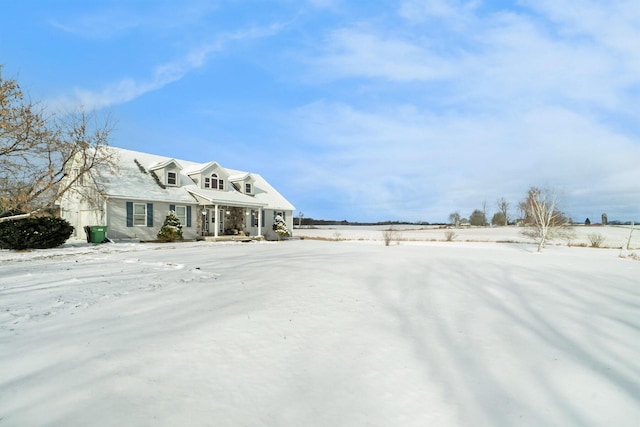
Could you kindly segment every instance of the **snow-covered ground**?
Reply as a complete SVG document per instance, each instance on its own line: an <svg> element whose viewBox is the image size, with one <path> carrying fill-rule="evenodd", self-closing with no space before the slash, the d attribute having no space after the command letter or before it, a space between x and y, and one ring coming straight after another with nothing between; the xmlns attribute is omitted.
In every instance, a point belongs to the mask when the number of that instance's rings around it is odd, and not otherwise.
<svg viewBox="0 0 640 427"><path fill-rule="evenodd" d="M68 244L58 249L24 252L0 251L0 426L599 426L638 427L640 418L640 261L619 257L621 250L552 246L536 255L534 245L510 243L403 241L388 247L377 240L329 241L297 240L274 243L91 244ZM330 239L336 230L324 231Z"/></svg>
<svg viewBox="0 0 640 427"><path fill-rule="evenodd" d="M304 227L294 229L294 235L298 237L311 238L319 238L337 240L383 240L383 231L393 228L396 233L393 239L403 241L446 241L445 233L455 233L453 241L482 242L512 242L531 243L531 239L522 234L523 228L514 226L504 227L485 227L445 228L437 226L402 225L352 226L337 226L318 226L311 228ZM602 235L604 239L601 247L616 248L626 247L631 229L629 226L573 226L568 236L549 241L550 245L590 245L589 235ZM637 227L631 235L631 247L640 249L640 228Z"/></svg>

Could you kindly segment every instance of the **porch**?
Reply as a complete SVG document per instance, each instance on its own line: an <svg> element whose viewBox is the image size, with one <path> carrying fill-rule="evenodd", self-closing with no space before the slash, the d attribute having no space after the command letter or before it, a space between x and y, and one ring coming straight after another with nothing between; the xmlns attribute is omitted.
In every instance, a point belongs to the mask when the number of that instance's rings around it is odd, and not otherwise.
<svg viewBox="0 0 640 427"><path fill-rule="evenodd" d="M206 240L223 241L242 241L259 240L263 239L262 228L262 217L263 210L259 207L208 205L203 205L201 211L199 224L201 232L201 236Z"/></svg>

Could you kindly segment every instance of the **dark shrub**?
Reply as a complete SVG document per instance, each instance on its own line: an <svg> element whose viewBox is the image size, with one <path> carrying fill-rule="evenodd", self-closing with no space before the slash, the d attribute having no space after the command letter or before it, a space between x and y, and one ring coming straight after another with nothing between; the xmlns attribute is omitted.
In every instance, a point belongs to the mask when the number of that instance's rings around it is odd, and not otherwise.
<svg viewBox="0 0 640 427"><path fill-rule="evenodd" d="M28 249L43 249L56 247L62 245L71 235L73 231L73 227L64 219L55 217L33 217L29 218L14 220L0 223L0 249L15 249L19 250Z"/></svg>

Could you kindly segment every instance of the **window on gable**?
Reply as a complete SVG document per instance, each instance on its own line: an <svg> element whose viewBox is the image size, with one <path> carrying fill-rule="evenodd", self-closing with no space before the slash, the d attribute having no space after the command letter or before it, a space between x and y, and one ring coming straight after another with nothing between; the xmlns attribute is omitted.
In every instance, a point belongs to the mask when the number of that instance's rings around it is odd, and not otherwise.
<svg viewBox="0 0 640 427"><path fill-rule="evenodd" d="M170 185L177 185L177 181L178 181L176 172L169 171L168 173L167 171L167 184Z"/></svg>
<svg viewBox="0 0 640 427"><path fill-rule="evenodd" d="M224 182L223 180L218 178L218 175L214 173L211 177L212 187L212 188L216 189L220 189L220 190L224 189Z"/></svg>
<svg viewBox="0 0 640 427"><path fill-rule="evenodd" d="M84 179L83 181L84 176L79 168L74 168L72 171L72 179L75 180L74 184L76 185L80 185L80 186L84 184Z"/></svg>
<svg viewBox="0 0 640 427"><path fill-rule="evenodd" d="M147 216L146 208L146 204L142 204L134 203L133 206L133 225L138 226L146 226Z"/></svg>
<svg viewBox="0 0 640 427"><path fill-rule="evenodd" d="M251 183L245 183L245 193L247 194L251 194L252 192L252 187Z"/></svg>
<svg viewBox="0 0 640 427"><path fill-rule="evenodd" d="M210 177L205 177L204 180L204 188L219 189L221 190L224 189L224 180L220 179L216 173L212 173Z"/></svg>

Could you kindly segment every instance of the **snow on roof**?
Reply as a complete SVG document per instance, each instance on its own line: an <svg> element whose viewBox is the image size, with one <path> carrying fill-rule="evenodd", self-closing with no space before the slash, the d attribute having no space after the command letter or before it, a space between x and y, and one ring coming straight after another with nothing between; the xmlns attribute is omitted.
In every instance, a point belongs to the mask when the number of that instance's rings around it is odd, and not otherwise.
<svg viewBox="0 0 640 427"><path fill-rule="evenodd" d="M193 163L188 167L184 169L185 173L189 175L194 174L201 173L205 170L217 165L218 167L222 167L215 161L209 161L211 162L199 164L201 163Z"/></svg>
<svg viewBox="0 0 640 427"><path fill-rule="evenodd" d="M114 147L108 147L117 154L117 171L113 173L103 173L96 179L108 197L138 200L195 203L194 194L202 198L213 202L266 207L270 209L295 210L294 206L267 182L261 175L244 171L233 170L220 167L227 172L229 176L251 176L254 180L254 195L245 195L229 186L226 191L202 189L191 179L189 175L203 170L218 162L212 161L201 163L166 157ZM170 164L173 160L183 168L180 174L180 186L162 188L153 177L151 170Z"/></svg>
<svg viewBox="0 0 640 427"><path fill-rule="evenodd" d="M191 193L212 203L235 205L263 207L267 205L266 203L257 200L253 197L244 194L237 191L223 191L208 189L203 189L195 185L184 186L184 189Z"/></svg>
<svg viewBox="0 0 640 427"><path fill-rule="evenodd" d="M163 168L173 163L174 164L180 169L182 169L182 168L181 164L177 161L175 159L171 158L164 161L158 162L154 164L148 166L149 171L150 170L155 170Z"/></svg>
<svg viewBox="0 0 640 427"><path fill-rule="evenodd" d="M228 177L229 181L235 182L244 180L248 177L252 175L251 174L247 172L243 172L245 173L240 173L231 175Z"/></svg>

